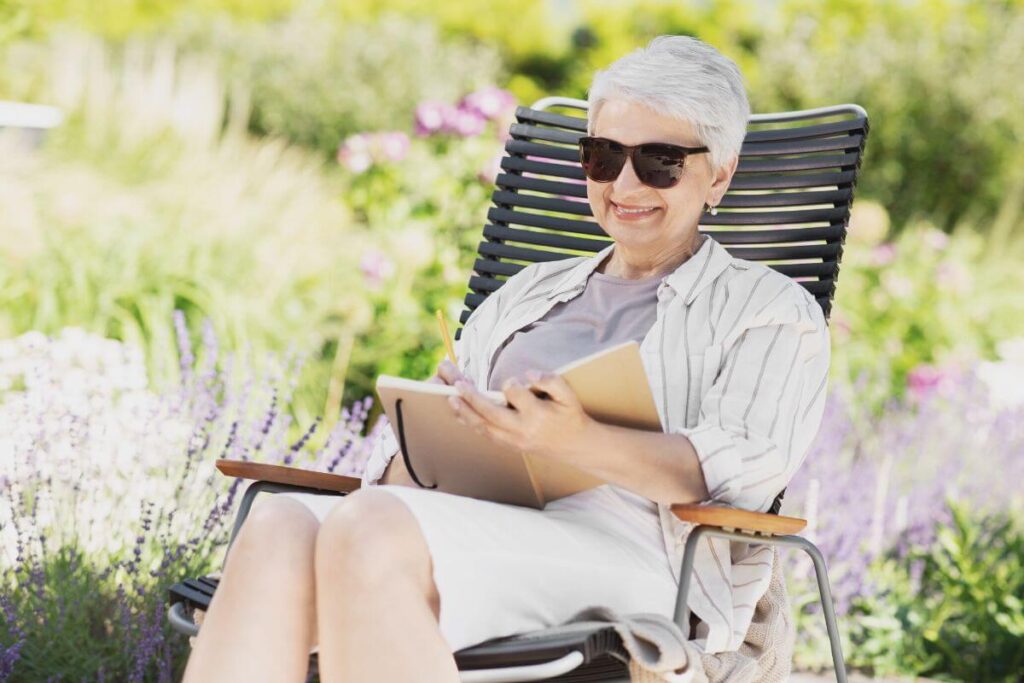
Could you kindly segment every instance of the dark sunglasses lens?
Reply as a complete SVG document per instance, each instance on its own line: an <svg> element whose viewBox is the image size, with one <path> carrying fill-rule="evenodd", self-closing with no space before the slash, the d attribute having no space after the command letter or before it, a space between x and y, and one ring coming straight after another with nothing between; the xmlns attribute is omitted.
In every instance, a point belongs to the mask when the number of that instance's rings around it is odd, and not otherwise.
<svg viewBox="0 0 1024 683"><path fill-rule="evenodd" d="M664 189L674 186L682 177L686 154L678 149L670 146L657 144L640 145L634 157L634 166L638 179L645 184L655 188Z"/></svg>
<svg viewBox="0 0 1024 683"><path fill-rule="evenodd" d="M618 145L606 140L590 138L585 138L580 141L581 163L587 176L591 179L598 182L609 182L617 178L625 163L625 154L623 149Z"/></svg>

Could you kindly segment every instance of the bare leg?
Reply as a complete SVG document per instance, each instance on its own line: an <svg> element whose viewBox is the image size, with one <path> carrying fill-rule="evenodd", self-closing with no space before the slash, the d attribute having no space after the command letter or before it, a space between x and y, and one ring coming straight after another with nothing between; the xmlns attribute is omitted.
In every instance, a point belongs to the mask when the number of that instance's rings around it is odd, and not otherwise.
<svg viewBox="0 0 1024 683"><path fill-rule="evenodd" d="M183 678L185 683L204 683L210 681L278 681L292 683L305 680L310 649L315 641L316 607L314 585L314 551L318 526L316 518L299 502L278 495L258 502L244 524L231 549L222 578L206 616Z"/></svg>
<svg viewBox="0 0 1024 683"><path fill-rule="evenodd" d="M320 638L320 671L324 681L351 683L453 683L459 680L452 654L438 627L439 598L432 576L432 560L416 520L403 502L385 492L368 489L354 492L326 518L317 537L316 554L317 612Z"/></svg>

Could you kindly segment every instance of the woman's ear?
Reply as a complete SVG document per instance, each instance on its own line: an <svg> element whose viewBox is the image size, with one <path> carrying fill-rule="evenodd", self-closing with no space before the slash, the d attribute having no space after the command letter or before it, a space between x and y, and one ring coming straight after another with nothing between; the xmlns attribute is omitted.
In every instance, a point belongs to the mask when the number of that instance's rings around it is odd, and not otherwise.
<svg viewBox="0 0 1024 683"><path fill-rule="evenodd" d="M739 156L732 157L731 161L723 165L715 172L712 184L709 189L709 196L706 203L712 206L717 206L726 192L731 182L733 176L738 166Z"/></svg>

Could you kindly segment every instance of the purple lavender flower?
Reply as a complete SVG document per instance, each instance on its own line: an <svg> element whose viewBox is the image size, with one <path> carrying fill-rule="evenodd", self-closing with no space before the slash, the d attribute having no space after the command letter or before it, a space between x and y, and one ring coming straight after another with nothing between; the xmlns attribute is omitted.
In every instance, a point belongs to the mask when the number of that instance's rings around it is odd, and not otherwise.
<svg viewBox="0 0 1024 683"><path fill-rule="evenodd" d="M394 274L395 268L394 264L387 255L376 249L371 249L364 253L360 260L360 268L366 283L372 289L378 289Z"/></svg>
<svg viewBox="0 0 1024 683"><path fill-rule="evenodd" d="M382 160L389 162L398 162L404 160L408 154L411 143L407 134L399 131L377 133L374 137L374 147L377 152L377 156Z"/></svg>

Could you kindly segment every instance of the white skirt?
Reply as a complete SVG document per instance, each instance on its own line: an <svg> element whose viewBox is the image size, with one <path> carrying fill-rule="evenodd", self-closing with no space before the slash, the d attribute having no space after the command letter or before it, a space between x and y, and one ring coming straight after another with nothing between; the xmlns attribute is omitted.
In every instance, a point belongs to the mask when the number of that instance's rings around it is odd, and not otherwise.
<svg viewBox="0 0 1024 683"><path fill-rule="evenodd" d="M583 608L602 605L623 614L650 612L672 617L677 587L663 544L656 505L619 487L603 486L555 501L542 510L495 503L435 491L381 484L372 488L387 492L402 500L416 517L433 559L433 577L440 597L439 628L453 652L487 640L563 624ZM285 494L302 502L321 520L344 499L310 494Z"/></svg>

